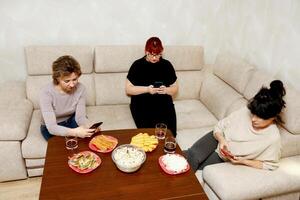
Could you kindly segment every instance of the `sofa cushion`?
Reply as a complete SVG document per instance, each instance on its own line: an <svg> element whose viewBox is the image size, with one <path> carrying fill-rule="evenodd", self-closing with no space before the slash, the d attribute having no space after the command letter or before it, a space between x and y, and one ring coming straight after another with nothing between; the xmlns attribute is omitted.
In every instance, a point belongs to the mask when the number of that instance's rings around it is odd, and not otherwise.
<svg viewBox="0 0 300 200"><path fill-rule="evenodd" d="M13 101L17 100L24 99L26 98L25 83L24 81L5 81L5 82L0 84L0 105L12 103L10 102Z"/></svg>
<svg viewBox="0 0 300 200"><path fill-rule="evenodd" d="M177 133L176 140L182 150L186 150L192 146L195 142L206 134L213 130L213 126L208 126L206 127L190 129L178 130Z"/></svg>
<svg viewBox="0 0 300 200"><path fill-rule="evenodd" d="M295 192L291 193L285 194L273 196L266 198L262 199L265 200L299 200L300 198L300 192Z"/></svg>
<svg viewBox="0 0 300 200"><path fill-rule="evenodd" d="M261 70L259 70L255 69L246 87L244 92L243 93L246 99L248 99L248 100L254 97L260 89L262 86L269 87L270 83L275 79L269 75L265 72Z"/></svg>
<svg viewBox="0 0 300 200"><path fill-rule="evenodd" d="M207 196L209 200L220 200L219 196L218 198L217 196L213 190L205 183L204 184L203 189L205 192L205 193ZM197 177L197 174L196 175Z"/></svg>
<svg viewBox="0 0 300 200"><path fill-rule="evenodd" d="M172 63L176 71L195 70L201 70L204 66L204 52L203 47L197 46L165 46L164 49L163 56Z"/></svg>
<svg viewBox="0 0 300 200"><path fill-rule="evenodd" d="M39 158L45 158L47 147L47 142L42 135L40 131L41 119L41 114L40 110L34 110L31 121L27 136L23 142L22 143L22 151L23 157L27 159L28 158L32 159Z"/></svg>
<svg viewBox="0 0 300 200"><path fill-rule="evenodd" d="M110 45L108 46L96 46L95 49L95 72L97 73L110 72L128 72L129 69L132 64L135 60L144 56L144 47L139 45L133 46L135 45L126 46L128 45L124 45L114 46Z"/></svg>
<svg viewBox="0 0 300 200"><path fill-rule="evenodd" d="M28 75L48 75L52 74L52 63L59 57L65 55L70 55L74 57L79 63L81 67L82 73L91 73L93 69L94 50L94 46L52 46L46 45L48 46L29 46L25 47L25 51L27 64L27 71Z"/></svg>
<svg viewBox="0 0 300 200"><path fill-rule="evenodd" d="M214 66L214 74L224 81L240 93L242 94L244 92L246 85L248 82L255 68L251 65L242 59L240 59L235 56L228 54L219 54L216 59Z"/></svg>
<svg viewBox="0 0 300 200"><path fill-rule="evenodd" d="M39 96L41 88L52 81L52 79L50 75L45 75L47 76L29 76L27 77L26 86L27 97L33 104L35 109L39 109ZM80 78L79 80L85 87L87 91L87 100L86 104L90 106L95 105L95 93L94 78L92 74L83 74Z"/></svg>
<svg viewBox="0 0 300 200"><path fill-rule="evenodd" d="M39 158L41 159L37 158L39 159L25 159L25 163L27 168L38 168L43 167L45 162L45 158Z"/></svg>
<svg viewBox="0 0 300 200"><path fill-rule="evenodd" d="M127 129L136 128L134 121L133 121L129 107L129 105L113 105L109 106L87 106L87 116L91 122L97 122L102 121L104 122L100 129L104 130L123 129ZM47 144L46 140L45 140L40 132L41 114L40 110L34 110L32 118L27 137L25 139L22 144L22 152L24 158L28 159L44 158L46 154Z"/></svg>
<svg viewBox="0 0 300 200"><path fill-rule="evenodd" d="M257 169L241 165L233 165L230 163L225 163L210 165L204 168L203 173L203 178L206 183L211 187L220 199L258 199L266 197L274 196L285 193L295 192L300 190L300 156L295 156L293 157L285 158L280 161L280 166L277 170L271 171Z"/></svg>
<svg viewBox="0 0 300 200"><path fill-rule="evenodd" d="M33 107L31 102L25 99L17 99L13 101L4 105L0 105L0 140L22 140L26 137L28 128L30 123Z"/></svg>
<svg viewBox="0 0 300 200"><path fill-rule="evenodd" d="M201 85L203 77L203 73L200 71L178 71L180 72L176 72L177 76L177 80L179 87L179 89L177 94L175 97L176 100L191 99L199 99Z"/></svg>
<svg viewBox="0 0 300 200"><path fill-rule="evenodd" d="M125 88L125 82L127 73L105 73L103 74L95 74L96 101L96 105L102 105L123 104L129 104L130 102L130 97L126 95Z"/></svg>
<svg viewBox="0 0 300 200"><path fill-rule="evenodd" d="M284 83L284 84L286 91L286 97L285 95L284 99L286 102L286 107L287 108L283 109L282 117L285 123L283 125L287 130L293 134L300 134L300 105L299 101L300 97L300 93L296 91L296 90L292 88L286 83ZM269 89L270 82L274 80L275 79L270 76L268 76L265 72L260 70L256 70L253 74L253 75L249 81L244 92L244 96L248 99L249 99L253 98L255 94L259 91L262 86L268 87Z"/></svg>
<svg viewBox="0 0 300 200"><path fill-rule="evenodd" d="M33 104L34 109L39 109L39 95L42 87L43 87L48 83L52 81L52 79L50 75L46 75L48 76L28 76L27 78L26 85L26 89L27 97Z"/></svg>
<svg viewBox="0 0 300 200"><path fill-rule="evenodd" d="M19 179L23 179L27 178L27 174L25 169L25 165L21 152L21 146L20 141L0 141L0 170L0 182Z"/></svg>
<svg viewBox="0 0 300 200"><path fill-rule="evenodd" d="M130 112L129 105L108 105L106 106L93 106L87 107L87 114L90 121L95 122L103 121L103 123L101 126L101 130L105 130L124 129L129 129L136 128L135 124Z"/></svg>
<svg viewBox="0 0 300 200"><path fill-rule="evenodd" d="M281 145L282 143L281 157L287 157L291 156L300 155L300 135L296 135L292 134L282 127L280 125L279 128L281 136Z"/></svg>
<svg viewBox="0 0 300 200"><path fill-rule="evenodd" d="M96 46L95 51L95 73L112 72L127 72L134 61L144 56L144 46L138 45L134 46L134 45L127 46L129 45L111 46ZM164 48L163 57L171 62L176 70L200 70L204 67L203 48L199 46L165 46Z"/></svg>
<svg viewBox="0 0 300 200"><path fill-rule="evenodd" d="M216 76L212 74L208 73L206 73L203 81L201 86L200 97L200 101L206 106L208 110L214 114L218 119L221 119L225 117L228 109L229 109L232 104L238 100L243 98L239 93Z"/></svg>
<svg viewBox="0 0 300 200"><path fill-rule="evenodd" d="M204 187L204 182L202 174L203 171L201 170L197 170L195 173L196 176L198 180L202 187Z"/></svg>
<svg viewBox="0 0 300 200"><path fill-rule="evenodd" d="M188 129L199 128L208 126L212 126L217 123L217 120L213 114L198 100L194 100L190 99L192 100L186 100L174 101L175 108L176 112L177 122L177 130Z"/></svg>
<svg viewBox="0 0 300 200"><path fill-rule="evenodd" d="M96 96L94 74L84 74L80 77L79 81L85 86L87 93L86 105L88 106L92 106L96 105Z"/></svg>
<svg viewBox="0 0 300 200"><path fill-rule="evenodd" d="M300 97L300 92L297 91L287 85L286 86L286 95L284 98L284 99L286 103L286 107L283 111L282 116L283 121L285 122L283 125L287 130L293 134L300 134L300 105L299 101Z"/></svg>
<svg viewBox="0 0 300 200"><path fill-rule="evenodd" d="M102 74L95 74L96 99L96 105L100 105L123 104L130 104L130 97L126 95L125 88L125 84L127 73L104 73ZM176 97L175 96L176 100L187 99L198 99L199 97L200 90L202 78L202 74L201 71L194 71L190 72L186 71L182 71L177 73L179 86L179 91Z"/></svg>
<svg viewBox="0 0 300 200"><path fill-rule="evenodd" d="M27 169L27 172L29 177L42 176L43 175L43 171L44 169L42 166L41 168L37 168Z"/></svg>
<svg viewBox="0 0 300 200"><path fill-rule="evenodd" d="M225 114L225 116L227 116L231 114L231 113L240 109L243 107L247 106L248 101L244 98L239 98L241 99L238 99L231 104L228 108Z"/></svg>

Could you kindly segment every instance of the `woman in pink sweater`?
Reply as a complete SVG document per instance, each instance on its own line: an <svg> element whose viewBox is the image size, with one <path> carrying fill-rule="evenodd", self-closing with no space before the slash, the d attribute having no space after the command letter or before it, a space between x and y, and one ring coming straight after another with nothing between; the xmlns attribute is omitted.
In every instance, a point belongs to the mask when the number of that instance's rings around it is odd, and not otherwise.
<svg viewBox="0 0 300 200"><path fill-rule="evenodd" d="M193 146L186 151L184 153L194 172L198 169L202 170L205 166L223 162L231 162L232 164L243 165L261 169L273 170L277 168L281 153L280 154L281 145L280 134L276 124L281 122L280 114L285 105L283 98L285 91L283 84L280 80L271 81L270 88L262 87L258 93L251 99L246 107L232 113L227 117L219 121L212 132L207 134L196 142Z"/></svg>
<svg viewBox="0 0 300 200"><path fill-rule="evenodd" d="M73 57L66 55L58 58L52 65L52 75L53 81L42 88L40 95L40 106L42 115L41 132L45 139L48 140L53 135L66 136L89 137L94 133L95 129L87 129L89 122L86 116L86 90L83 84L79 83L78 80L81 75L80 65Z"/></svg>

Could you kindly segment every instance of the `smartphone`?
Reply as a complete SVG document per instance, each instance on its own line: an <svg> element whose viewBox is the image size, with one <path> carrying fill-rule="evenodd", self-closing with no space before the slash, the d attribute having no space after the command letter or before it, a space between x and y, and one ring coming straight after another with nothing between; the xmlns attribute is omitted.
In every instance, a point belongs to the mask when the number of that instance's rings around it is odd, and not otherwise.
<svg viewBox="0 0 300 200"><path fill-rule="evenodd" d="M225 156L229 158L234 159L234 156L228 151L224 149L221 149L221 151Z"/></svg>
<svg viewBox="0 0 300 200"><path fill-rule="evenodd" d="M99 122L94 124L88 129L95 129L99 127L103 122Z"/></svg>
<svg viewBox="0 0 300 200"><path fill-rule="evenodd" d="M161 81L155 81L153 85L155 88L158 88L163 85L163 82Z"/></svg>

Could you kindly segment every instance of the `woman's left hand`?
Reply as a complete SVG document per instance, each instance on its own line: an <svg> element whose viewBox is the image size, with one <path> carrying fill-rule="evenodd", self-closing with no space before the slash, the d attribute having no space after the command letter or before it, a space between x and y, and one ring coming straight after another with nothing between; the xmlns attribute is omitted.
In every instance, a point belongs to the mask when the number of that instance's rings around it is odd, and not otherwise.
<svg viewBox="0 0 300 200"><path fill-rule="evenodd" d="M252 160L246 159L242 157L238 157L236 156L232 159L233 158L229 158L230 162L234 164L239 164L244 165L255 168L260 169L264 168L263 167L263 162L258 160Z"/></svg>
<svg viewBox="0 0 300 200"><path fill-rule="evenodd" d="M169 89L165 86L164 85L160 86L157 92L159 94L167 94L167 89Z"/></svg>
<svg viewBox="0 0 300 200"><path fill-rule="evenodd" d="M229 161L230 160L231 163L236 164L243 164L244 160L246 160L242 157L234 156L234 158L231 158L227 157Z"/></svg>

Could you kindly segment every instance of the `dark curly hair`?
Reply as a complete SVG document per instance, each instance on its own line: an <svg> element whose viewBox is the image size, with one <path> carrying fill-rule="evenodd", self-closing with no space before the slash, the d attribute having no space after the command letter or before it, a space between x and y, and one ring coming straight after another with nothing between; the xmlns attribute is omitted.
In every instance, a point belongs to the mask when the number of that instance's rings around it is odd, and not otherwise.
<svg viewBox="0 0 300 200"><path fill-rule="evenodd" d="M79 78L82 72L81 71L80 65L72 56L68 55L65 55L60 57L55 61L53 62L52 67L52 76L54 84L57 85L59 84L59 80L57 80L61 77L67 76L73 73L77 74Z"/></svg>
<svg viewBox="0 0 300 200"><path fill-rule="evenodd" d="M269 119L275 117L275 122L278 123L283 123L282 118L281 120L280 114L282 110L285 106L285 101L283 100L283 96L285 96L286 92L282 82L279 80L275 80L270 83L270 88L262 87L258 93L250 100L247 106L251 113L263 119Z"/></svg>

